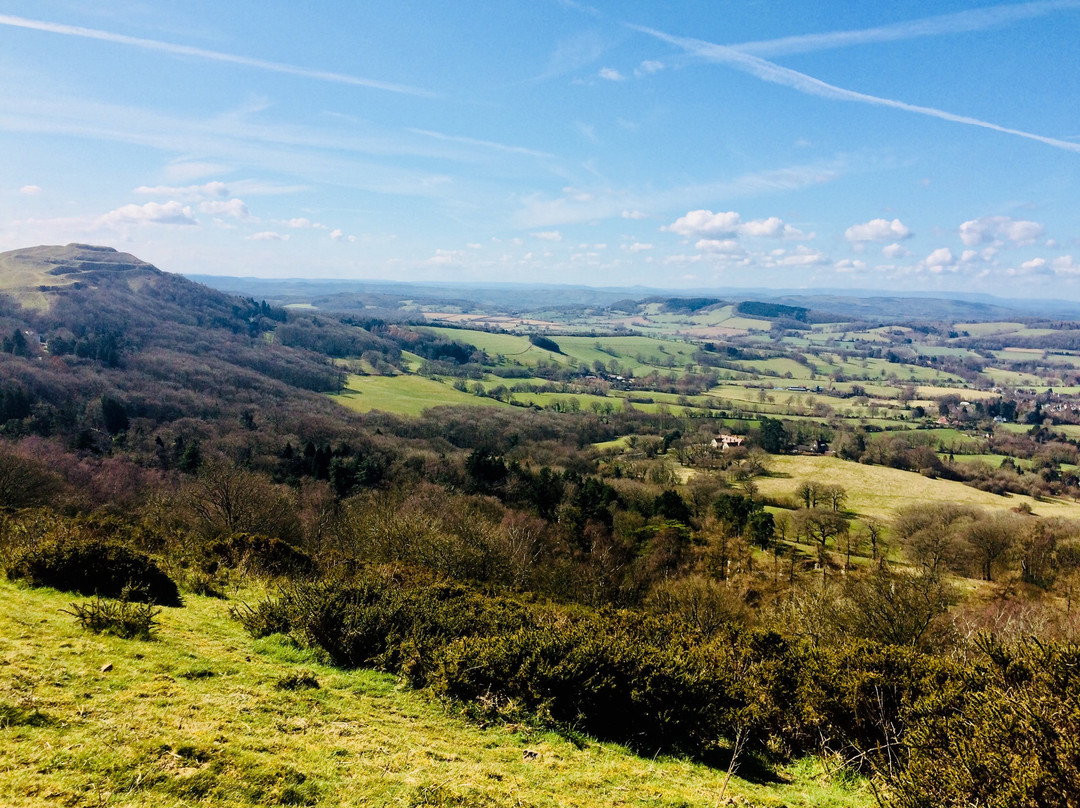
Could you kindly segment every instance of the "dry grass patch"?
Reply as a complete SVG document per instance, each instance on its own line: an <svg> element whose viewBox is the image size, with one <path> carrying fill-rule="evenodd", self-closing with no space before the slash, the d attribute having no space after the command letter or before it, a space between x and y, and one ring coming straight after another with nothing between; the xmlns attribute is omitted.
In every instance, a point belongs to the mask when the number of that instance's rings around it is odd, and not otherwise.
<svg viewBox="0 0 1080 808"><path fill-rule="evenodd" d="M846 508L858 514L888 520L898 508L919 504L945 502L997 509L1012 509L1026 502L1039 516L1080 519L1080 505L1064 499L1037 501L1026 495L1000 496L971 487L959 482L928 478L916 473L880 466L865 465L828 456L773 456L770 460L771 477L757 478L755 482L761 494L770 497L791 497L799 483L807 479L844 486L848 493Z"/></svg>

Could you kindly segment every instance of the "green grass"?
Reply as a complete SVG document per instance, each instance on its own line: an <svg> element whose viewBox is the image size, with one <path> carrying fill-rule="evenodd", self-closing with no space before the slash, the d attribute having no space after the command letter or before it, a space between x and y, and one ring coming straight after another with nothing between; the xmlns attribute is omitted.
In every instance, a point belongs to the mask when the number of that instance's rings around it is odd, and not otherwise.
<svg viewBox="0 0 1080 808"><path fill-rule="evenodd" d="M483 351L493 358L497 355L503 355L516 362L526 365L534 365L542 359L567 364L569 360L564 356L537 347L531 344L527 336L494 333L478 330L435 327L425 327L424 330L432 332L447 339L464 343ZM553 337L558 342L560 338Z"/></svg>
<svg viewBox="0 0 1080 808"><path fill-rule="evenodd" d="M473 805L488 806L679 806L716 804L726 772L678 759L638 757L617 746L579 738L573 743L555 734L519 725L478 726L462 717L460 710L401 687L394 677L367 671L346 672L318 664L312 655L278 636L254 642L227 615L228 602L188 595L185 608L163 610L157 640L138 641L88 634L63 612L71 597L51 590L27 590L0 579L0 792L5 808L43 808L47 806L106 806L148 808L302 805L367 806ZM781 783L760 786L734 776L726 793L740 804L771 806L871 806L867 786L830 782L819 763L807 759L777 771ZM295 688L313 677L320 686Z"/></svg>
<svg viewBox="0 0 1080 808"><path fill-rule="evenodd" d="M1080 519L1080 504L1061 499L1038 502L1025 495L1000 496L979 490L958 482L927 478L917 473L879 466L870 466L826 456L775 456L770 458L771 473L777 476L760 478L755 481L762 496L790 497L800 482L810 479L841 485L849 492L847 507L858 514L890 521L897 508L930 503L958 503L993 509L1010 509L1026 502L1038 515Z"/></svg>
<svg viewBox="0 0 1080 808"><path fill-rule="evenodd" d="M410 375L388 376L367 376L349 375L345 391L332 396L342 405L359 412L366 412L377 410L407 416L417 416L430 407L445 405L472 406L510 406L490 398L480 397L454 389L451 385L423 377Z"/></svg>
<svg viewBox="0 0 1080 808"><path fill-rule="evenodd" d="M950 456L954 462L961 463L982 463L993 468L999 468L1008 456L999 454L963 454L955 453ZM1032 462L1029 460L1013 458L1015 465L1028 469L1032 466ZM939 453L944 460L950 457L949 453Z"/></svg>

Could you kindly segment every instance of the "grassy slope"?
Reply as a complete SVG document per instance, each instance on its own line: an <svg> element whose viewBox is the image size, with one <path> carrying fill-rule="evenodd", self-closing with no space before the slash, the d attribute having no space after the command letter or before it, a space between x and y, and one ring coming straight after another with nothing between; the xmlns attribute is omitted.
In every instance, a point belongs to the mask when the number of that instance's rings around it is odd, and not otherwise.
<svg viewBox="0 0 1080 808"><path fill-rule="evenodd" d="M922 503L950 502L988 508L1013 508L1023 503L1030 505L1035 513L1042 516L1080 519L1080 504L1058 499L1038 502L1027 496L1015 495L1005 497L982 491L958 482L929 479L919 474L880 466L870 466L826 456L775 456L769 459L773 476L755 479L759 491L765 496L790 496L800 482L810 480L841 485L847 489L849 497L846 507L856 513L889 521L896 509Z"/></svg>
<svg viewBox="0 0 1080 808"><path fill-rule="evenodd" d="M454 389L451 385L423 377L410 375L388 376L369 376L349 375L345 391L333 396L342 405L359 412L378 410L406 416L419 416L427 408L443 405L476 406L509 406L493 399L480 397Z"/></svg>
<svg viewBox="0 0 1080 808"><path fill-rule="evenodd" d="M638 758L613 745L582 741L576 745L558 736L517 726L480 727L419 693L402 689L393 677L366 671L344 672L316 664L306 653L277 639L253 641L227 615L226 603L189 595L186 608L164 610L157 640L149 642L103 637L82 631L62 610L73 598L51 590L28 590L0 579L0 793L4 806L210 806L285 805L676 806L715 805L725 772L679 760ZM781 773L786 782L765 786L733 778L727 793L755 806L871 806L869 793L829 784L813 763L805 761ZM321 688L289 691L277 687L281 678L304 671L314 673Z"/></svg>

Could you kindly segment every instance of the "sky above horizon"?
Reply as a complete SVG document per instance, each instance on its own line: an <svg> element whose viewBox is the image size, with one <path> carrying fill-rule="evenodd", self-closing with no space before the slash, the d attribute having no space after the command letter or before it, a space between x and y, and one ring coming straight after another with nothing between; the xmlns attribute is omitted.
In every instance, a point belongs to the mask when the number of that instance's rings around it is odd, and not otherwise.
<svg viewBox="0 0 1080 808"><path fill-rule="evenodd" d="M275 0L163 4L142 0L0 0L0 250L74 242L104 243L174 272L240 276L470 282L534 282L665 288L769 287L982 292L1004 296L1080 299L1080 0L1039 0L1024 3L761 0L697 0L676 4L544 0L286 3Z"/></svg>

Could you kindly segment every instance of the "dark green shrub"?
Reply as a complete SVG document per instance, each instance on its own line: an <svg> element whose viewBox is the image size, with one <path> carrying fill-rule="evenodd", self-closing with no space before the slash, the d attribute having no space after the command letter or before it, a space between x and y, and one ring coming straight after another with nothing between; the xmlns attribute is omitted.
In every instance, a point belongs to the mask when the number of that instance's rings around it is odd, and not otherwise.
<svg viewBox="0 0 1080 808"><path fill-rule="evenodd" d="M98 633L112 635L128 639L151 639L160 610L146 603L137 603L126 600L110 601L99 597L85 603L72 603L70 609L64 612L73 615L82 628Z"/></svg>
<svg viewBox="0 0 1080 808"><path fill-rule="evenodd" d="M229 568L243 567L253 571L271 575L308 575L315 571L316 565L312 558L279 538L256 534L240 532L229 535L208 546L207 553L211 561Z"/></svg>
<svg viewBox="0 0 1080 808"><path fill-rule="evenodd" d="M76 537L56 540L22 552L7 566L7 576L13 580L22 579L32 586L47 586L62 590L104 597L123 597L127 600L166 606L182 606L178 587L148 556L117 543L95 538Z"/></svg>
<svg viewBox="0 0 1080 808"><path fill-rule="evenodd" d="M737 680L733 655L720 645L696 646L691 635L672 632L672 626L642 625L642 616L613 614L586 617L524 628L510 635L463 638L447 645L437 656L437 668L428 678L436 693L492 705L515 704L547 721L643 749L681 749L698 755L711 749L723 737L733 734L748 703L744 689Z"/></svg>

